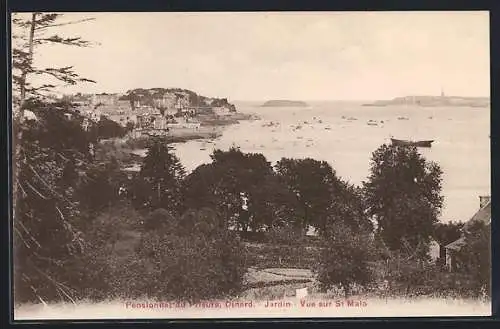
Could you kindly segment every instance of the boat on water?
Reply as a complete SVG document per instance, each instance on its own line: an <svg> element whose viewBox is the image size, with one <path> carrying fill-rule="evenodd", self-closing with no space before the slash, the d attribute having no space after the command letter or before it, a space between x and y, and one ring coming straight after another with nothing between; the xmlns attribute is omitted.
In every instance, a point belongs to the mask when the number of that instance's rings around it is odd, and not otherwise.
<svg viewBox="0 0 500 329"><path fill-rule="evenodd" d="M431 147L434 140L426 140L416 141L402 140L391 138L392 145L399 146L408 146L425 147L429 148Z"/></svg>

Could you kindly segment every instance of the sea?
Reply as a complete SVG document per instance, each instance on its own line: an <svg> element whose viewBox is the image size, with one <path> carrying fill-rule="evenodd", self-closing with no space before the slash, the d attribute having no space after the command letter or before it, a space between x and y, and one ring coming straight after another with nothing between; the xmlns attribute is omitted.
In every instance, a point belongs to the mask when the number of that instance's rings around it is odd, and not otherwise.
<svg viewBox="0 0 500 329"><path fill-rule="evenodd" d="M282 158L311 158L327 161L334 169L339 176L353 184L360 185L369 175L372 152L385 143L390 143L390 138L414 140L434 140L431 148L418 149L424 157L439 164L443 171L442 193L444 197L444 206L439 219L444 222L452 221L467 221L479 208L479 195L490 195L491 178L490 153L490 108L452 107L388 106L384 107L365 106L360 102L337 101L331 102L308 102L309 107L261 107L262 102L248 102L234 102L239 112L258 115L259 120L242 121L238 124L226 127L223 131L222 136L214 140L194 140L174 145L175 152L188 172L194 169L201 164L210 162L210 155L214 149L226 150L233 146L239 147L243 152L262 153L273 165Z"/></svg>

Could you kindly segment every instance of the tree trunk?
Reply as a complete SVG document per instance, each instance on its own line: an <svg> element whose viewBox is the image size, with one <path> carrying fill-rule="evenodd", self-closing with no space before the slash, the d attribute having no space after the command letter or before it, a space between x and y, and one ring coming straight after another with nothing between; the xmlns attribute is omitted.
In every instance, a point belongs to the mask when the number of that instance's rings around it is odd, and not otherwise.
<svg viewBox="0 0 500 329"><path fill-rule="evenodd" d="M29 42L28 44L29 48L28 58L28 62L31 66L31 64L33 58L34 44L33 39L34 41L34 36L36 21L36 13L33 13L30 25ZM28 72L27 68L24 68L21 75L20 90L20 110L22 111L25 99L26 99L26 80Z"/></svg>
<svg viewBox="0 0 500 329"><path fill-rule="evenodd" d="M12 199L13 218L15 218L18 198L18 185L21 160L21 155L22 127L24 119L24 110L26 94L26 79L28 72L27 68L24 68L21 76L20 91L20 99L17 120L14 120L14 114L13 117L13 129L16 137L12 141L12 145L14 148L14 154L12 160L14 164L12 167L13 174L12 181L13 194L12 195L13 201ZM31 20L29 38L29 45L28 62L31 66L33 56L34 44L34 36L36 21L36 13L33 13Z"/></svg>

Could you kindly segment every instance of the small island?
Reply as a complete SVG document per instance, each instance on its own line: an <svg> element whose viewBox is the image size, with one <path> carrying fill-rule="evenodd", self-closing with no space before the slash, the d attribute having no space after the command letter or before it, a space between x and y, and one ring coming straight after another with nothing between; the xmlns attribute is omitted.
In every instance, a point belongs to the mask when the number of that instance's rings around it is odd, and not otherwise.
<svg viewBox="0 0 500 329"><path fill-rule="evenodd" d="M264 107L308 107L308 104L302 101L290 100L270 100L265 102L265 103L260 106Z"/></svg>
<svg viewBox="0 0 500 329"><path fill-rule="evenodd" d="M370 103L363 104L363 106L382 106L405 105L409 105L425 107L439 107L443 106L466 107L479 107L486 108L490 106L490 99L486 97L472 97L450 96L446 96L443 94L440 96L413 96L397 97L390 100L380 100Z"/></svg>

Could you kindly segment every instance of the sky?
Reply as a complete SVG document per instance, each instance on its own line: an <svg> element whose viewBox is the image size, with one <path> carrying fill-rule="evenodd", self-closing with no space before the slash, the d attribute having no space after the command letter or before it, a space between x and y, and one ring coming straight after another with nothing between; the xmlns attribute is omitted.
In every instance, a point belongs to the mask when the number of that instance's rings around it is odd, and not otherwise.
<svg viewBox="0 0 500 329"><path fill-rule="evenodd" d="M224 97L234 100L296 99L307 100L363 100L386 99L408 95L438 95L443 87L445 94L464 96L490 96L489 67L489 12L369 12L206 13L69 13L62 16L61 21L91 17L96 19L84 23L53 28L51 32L70 37L78 36L95 43L92 47L40 46L35 49L35 64L41 67L71 66L84 77L96 80L97 84L83 84L57 89L63 93L85 92L125 92L132 88L175 87L190 89L205 96Z"/></svg>

